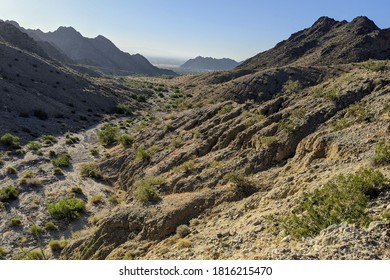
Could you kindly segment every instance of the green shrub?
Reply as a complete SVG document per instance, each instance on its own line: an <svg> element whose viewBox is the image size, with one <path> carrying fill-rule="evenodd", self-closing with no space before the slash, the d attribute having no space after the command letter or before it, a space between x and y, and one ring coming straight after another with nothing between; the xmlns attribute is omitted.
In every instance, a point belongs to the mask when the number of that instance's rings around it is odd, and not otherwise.
<svg viewBox="0 0 390 280"><path fill-rule="evenodd" d="M229 104L224 105L219 111L218 110L217 116L219 116L230 112L234 108L233 105Z"/></svg>
<svg viewBox="0 0 390 280"><path fill-rule="evenodd" d="M16 149L20 148L20 138L9 133L7 133L2 136L1 135L0 141L3 145L10 149Z"/></svg>
<svg viewBox="0 0 390 280"><path fill-rule="evenodd" d="M49 157L52 158L56 156L56 152L52 150L49 150Z"/></svg>
<svg viewBox="0 0 390 280"><path fill-rule="evenodd" d="M52 231L58 231L59 229L57 225L51 221L48 222L47 221L44 227L45 230Z"/></svg>
<svg viewBox="0 0 390 280"><path fill-rule="evenodd" d="M91 148L90 151L91 155L95 156L99 155L99 150L96 148Z"/></svg>
<svg viewBox="0 0 390 280"><path fill-rule="evenodd" d="M55 219L65 219L70 220L77 219L84 210L85 208L85 202L82 200L78 198L66 198L68 199L63 199L59 201L56 203L50 203L48 206L48 211L51 216Z"/></svg>
<svg viewBox="0 0 390 280"><path fill-rule="evenodd" d="M29 149L34 151L38 151L40 148L41 150L42 144L36 141L32 141L27 144L28 148Z"/></svg>
<svg viewBox="0 0 390 280"><path fill-rule="evenodd" d="M176 234L181 238L183 238L190 234L191 231L189 227L188 226L183 224L183 225L178 226L176 230Z"/></svg>
<svg viewBox="0 0 390 280"><path fill-rule="evenodd" d="M51 159L52 164L57 167L69 167L70 165L71 156L69 154L65 153L61 154L60 154Z"/></svg>
<svg viewBox="0 0 390 280"><path fill-rule="evenodd" d="M64 174L61 168L57 167L53 169L53 174L56 176L60 176L64 175Z"/></svg>
<svg viewBox="0 0 390 280"><path fill-rule="evenodd" d="M102 126L100 130L97 134L99 139L99 142L104 146L108 146L114 144L116 141L117 136L119 131L117 127L114 125L110 123L109 123L102 125Z"/></svg>
<svg viewBox="0 0 390 280"><path fill-rule="evenodd" d="M189 160L174 168L173 171L179 173L187 173L194 169L195 167L195 162L193 160Z"/></svg>
<svg viewBox="0 0 390 280"><path fill-rule="evenodd" d="M136 188L134 195L135 195L135 198L144 203L147 202L157 202L162 199L161 198L158 193L156 187L161 185L165 183L166 181L164 178L160 177L149 177L144 179L136 181L134 184Z"/></svg>
<svg viewBox="0 0 390 280"><path fill-rule="evenodd" d="M80 141L79 137L75 136L71 137L73 136L67 136L67 139L65 140L65 144L70 145L72 145L78 143Z"/></svg>
<svg viewBox="0 0 390 280"><path fill-rule="evenodd" d="M98 167L95 163L85 163L80 165L80 176L83 178L87 177L98 180L103 178L101 172Z"/></svg>
<svg viewBox="0 0 390 280"><path fill-rule="evenodd" d="M20 219L21 218L11 218L10 223L12 227L14 227L21 226L22 222Z"/></svg>
<svg viewBox="0 0 390 280"><path fill-rule="evenodd" d="M67 245L68 241L66 240L53 240L49 242L49 245L52 251L54 252L58 252L60 251Z"/></svg>
<svg viewBox="0 0 390 280"><path fill-rule="evenodd" d="M126 134L123 134L117 137L117 141L125 147L126 146L131 146L134 142L134 137L130 135Z"/></svg>
<svg viewBox="0 0 390 280"><path fill-rule="evenodd" d="M132 110L130 106L124 103L121 103L117 104L115 112L119 114L130 115L132 114Z"/></svg>
<svg viewBox="0 0 390 280"><path fill-rule="evenodd" d="M48 114L42 109L36 109L33 111L33 115L39 119L42 120L47 120L48 118Z"/></svg>
<svg viewBox="0 0 390 280"><path fill-rule="evenodd" d="M373 160L374 164L377 165L382 165L389 164L390 162L390 142L381 141L376 144L375 154Z"/></svg>
<svg viewBox="0 0 390 280"><path fill-rule="evenodd" d="M14 186L8 185L10 186L5 187L1 189L0 190L0 201L12 201L18 199L19 192L18 191Z"/></svg>
<svg viewBox="0 0 390 280"><path fill-rule="evenodd" d="M39 234L43 232L43 229L39 226L35 224L33 224L30 228L30 233L34 235L34 236L38 236Z"/></svg>
<svg viewBox="0 0 390 280"><path fill-rule="evenodd" d="M15 255L13 259L16 260L44 260L45 258L45 257L41 250L37 249L35 250L26 252L20 253L22 254Z"/></svg>
<svg viewBox="0 0 390 280"><path fill-rule="evenodd" d="M72 194L76 194L83 195L83 190L79 187L71 187L69 190L70 193Z"/></svg>
<svg viewBox="0 0 390 280"><path fill-rule="evenodd" d="M48 144L53 144L58 142L58 140L52 135L42 135L41 138L40 138L43 143Z"/></svg>
<svg viewBox="0 0 390 280"><path fill-rule="evenodd" d="M17 171L15 167L11 166L7 166L6 169L6 173L10 175L13 174L17 174Z"/></svg>
<svg viewBox="0 0 390 280"><path fill-rule="evenodd" d="M137 150L136 157L137 159L142 161L149 162L151 158L151 151L142 147L139 147Z"/></svg>
<svg viewBox="0 0 390 280"><path fill-rule="evenodd" d="M389 186L389 181L381 172L370 169L361 169L354 174L344 175L340 175L327 183L320 189L305 194L291 214L284 218L280 219L282 228L291 236L298 239L304 236L312 236L316 235L322 230L334 224L338 224L342 222L355 223L359 225L365 225L368 220L366 209L370 196L375 196L381 191Z"/></svg>

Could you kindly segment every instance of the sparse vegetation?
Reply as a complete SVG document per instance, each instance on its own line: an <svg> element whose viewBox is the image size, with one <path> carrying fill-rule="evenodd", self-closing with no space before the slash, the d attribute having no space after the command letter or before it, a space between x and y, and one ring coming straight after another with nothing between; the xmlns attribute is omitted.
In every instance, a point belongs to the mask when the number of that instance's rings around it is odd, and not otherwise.
<svg viewBox="0 0 390 280"><path fill-rule="evenodd" d="M64 174L61 168L57 167L56 166L53 170L53 174L56 176L63 176Z"/></svg>
<svg viewBox="0 0 390 280"><path fill-rule="evenodd" d="M233 184L238 194L242 195L242 196L246 197L251 195L257 191L257 189L254 184L244 173L232 172L225 175L225 179L229 181L229 182Z"/></svg>
<svg viewBox="0 0 390 280"><path fill-rule="evenodd" d="M118 128L114 125L114 124L109 123L102 125L102 126L100 130L97 134L99 138L99 142L104 146L109 146L113 144L117 141L117 136L119 132Z"/></svg>
<svg viewBox="0 0 390 280"><path fill-rule="evenodd" d="M287 80L283 86L283 91L289 94L297 93L302 87L301 83L297 80L294 81L289 79L290 80Z"/></svg>
<svg viewBox="0 0 390 280"><path fill-rule="evenodd" d="M38 151L40 148L41 150L42 144L36 141L32 141L27 144L28 148L29 149L34 151Z"/></svg>
<svg viewBox="0 0 390 280"><path fill-rule="evenodd" d="M34 224L30 226L30 233L35 236L37 236L44 231L43 230L40 226L39 226L35 224Z"/></svg>
<svg viewBox="0 0 390 280"><path fill-rule="evenodd" d="M381 141L376 144L375 154L373 159L373 163L376 165L382 165L389 164L390 162L390 142Z"/></svg>
<svg viewBox="0 0 390 280"><path fill-rule="evenodd" d="M69 189L69 193L70 193L74 195L78 194L79 195L83 195L83 190L79 187L74 187L76 186L72 187Z"/></svg>
<svg viewBox="0 0 390 280"><path fill-rule="evenodd" d="M67 135L66 138L65 143L68 145L73 145L79 142L80 140L80 138L76 136L71 136Z"/></svg>
<svg viewBox="0 0 390 280"><path fill-rule="evenodd" d="M288 235L298 239L304 236L313 236L317 234L322 230L333 224L338 224L342 222L355 223L359 225L366 225L369 219L366 209L370 197L376 195L384 189L388 189L389 185L389 181L381 172L370 169L361 169L354 174L344 175L340 175L326 184L321 188L309 193L306 193L292 212L286 217L281 219L281 225Z"/></svg>
<svg viewBox="0 0 390 280"><path fill-rule="evenodd" d="M102 179L103 176L102 176L101 172L98 167L95 163L85 163L80 165L80 175L82 178L86 178L86 177L98 180L101 179Z"/></svg>
<svg viewBox="0 0 390 280"><path fill-rule="evenodd" d="M45 256L44 255L40 249L38 249L34 250L25 252L24 251L21 253L17 255L15 255L13 259L16 260L45 260Z"/></svg>
<svg viewBox="0 0 390 280"><path fill-rule="evenodd" d="M177 245L179 249L182 249L191 247L192 243L191 240L190 240L186 238L181 238L177 241Z"/></svg>
<svg viewBox="0 0 390 280"><path fill-rule="evenodd" d="M58 140L52 135L42 135L41 138L40 138L43 143L48 144L53 144L58 142Z"/></svg>
<svg viewBox="0 0 390 280"><path fill-rule="evenodd" d="M9 133L7 133L0 137L0 142L9 149L16 149L20 148L20 138L16 136Z"/></svg>
<svg viewBox="0 0 390 280"><path fill-rule="evenodd" d="M218 116L231 112L233 109L234 108L233 105L229 104L224 105L218 112L217 115Z"/></svg>
<svg viewBox="0 0 390 280"><path fill-rule="evenodd" d="M66 219L70 221L71 220L77 219L84 210L85 208L85 202L82 200L78 198L66 198L68 199L63 199L55 203L50 203L48 206L48 211L51 216L55 219Z"/></svg>
<svg viewBox="0 0 390 280"><path fill-rule="evenodd" d="M124 103L119 103L118 105L117 103L116 109L116 113L121 114L127 115L131 115L133 110L132 110L130 106Z"/></svg>
<svg viewBox="0 0 390 280"><path fill-rule="evenodd" d="M91 155L94 156L98 156L99 154L99 150L96 148L91 148L90 151Z"/></svg>
<svg viewBox="0 0 390 280"><path fill-rule="evenodd" d="M17 174L17 171L15 167L13 166L7 166L6 169L6 174L10 175Z"/></svg>
<svg viewBox="0 0 390 280"><path fill-rule="evenodd" d="M161 198L157 191L156 187L161 185L165 183L166 181L164 178L160 177L149 177L135 182L134 185L136 189L134 193L136 199L144 203L147 202L157 202L162 199Z"/></svg>
<svg viewBox="0 0 390 280"><path fill-rule="evenodd" d="M187 173L194 169L195 167L195 162L192 160L188 160L180 165L173 168L173 171L177 173Z"/></svg>
<svg viewBox="0 0 390 280"><path fill-rule="evenodd" d="M57 167L62 167L62 168L71 166L70 165L71 157L70 155L66 153L61 153L63 154L60 154L51 159L52 164Z"/></svg>
<svg viewBox="0 0 390 280"><path fill-rule="evenodd" d="M125 147L127 146L131 146L134 142L134 137L130 135L126 134L122 134L117 137L117 141Z"/></svg>
<svg viewBox="0 0 390 280"><path fill-rule="evenodd" d="M50 221L48 223L47 221L44 227L45 230L50 231L58 231L59 229L58 227L54 222Z"/></svg>
<svg viewBox="0 0 390 280"><path fill-rule="evenodd" d="M90 203L95 205L98 204L103 203L103 196L101 195L95 195L91 197L89 201L90 201Z"/></svg>
<svg viewBox="0 0 390 280"><path fill-rule="evenodd" d="M381 61L369 59L369 60L362 63L362 66L367 69L373 71L377 72L380 71L384 70L386 67L387 62L385 61Z"/></svg>
<svg viewBox="0 0 390 280"><path fill-rule="evenodd" d="M12 227L17 227L22 225L22 222L20 218L13 217L15 218L11 218L10 223Z"/></svg>
<svg viewBox="0 0 390 280"><path fill-rule="evenodd" d="M52 251L54 252L58 252L62 251L63 247L64 249L68 242L67 240L53 240L49 242L49 246Z"/></svg>
<svg viewBox="0 0 390 280"><path fill-rule="evenodd" d="M10 185L5 187L1 189L0 190L0 201L4 201L7 202L12 201L18 199L19 192L14 186Z"/></svg>
<svg viewBox="0 0 390 280"><path fill-rule="evenodd" d="M151 157L151 151L142 147L139 147L137 150L136 154L136 158L139 160L147 162L150 161Z"/></svg>
<svg viewBox="0 0 390 280"><path fill-rule="evenodd" d="M176 230L176 234L181 238L183 238L190 234L191 230L190 229L187 225L182 225L178 226Z"/></svg>

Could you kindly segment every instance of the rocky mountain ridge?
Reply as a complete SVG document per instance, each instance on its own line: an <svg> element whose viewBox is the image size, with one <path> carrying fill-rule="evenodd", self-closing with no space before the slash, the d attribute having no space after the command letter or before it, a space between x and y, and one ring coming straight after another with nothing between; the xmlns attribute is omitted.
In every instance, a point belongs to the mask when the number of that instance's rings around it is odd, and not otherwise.
<svg viewBox="0 0 390 280"><path fill-rule="evenodd" d="M205 57L199 56L193 59L190 59L180 66L180 68L190 69L203 70L230 70L238 66L240 64L239 63L231 59L226 58L218 59L210 57Z"/></svg>

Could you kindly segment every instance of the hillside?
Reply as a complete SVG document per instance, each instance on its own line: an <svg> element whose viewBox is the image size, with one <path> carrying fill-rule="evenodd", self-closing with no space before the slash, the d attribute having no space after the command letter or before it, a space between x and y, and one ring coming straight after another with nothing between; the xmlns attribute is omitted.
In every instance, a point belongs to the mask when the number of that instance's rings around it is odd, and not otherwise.
<svg viewBox="0 0 390 280"><path fill-rule="evenodd" d="M311 27L293 34L286 40L279 43L273 48L267 51L261 53L247 60L240 65L239 69L263 69L291 64L304 66L317 65L326 65L364 61L370 58L375 59L388 59L390 55L390 29L380 29L371 20L366 17L361 16L356 18L352 22L343 21L339 21L326 17L322 17L315 22Z"/></svg>
<svg viewBox="0 0 390 280"><path fill-rule="evenodd" d="M72 27L60 27L55 31L46 33L39 30L25 29L19 26L16 22L11 22L16 26L26 33L42 45L48 43L59 51L55 52L52 47L49 53L53 55L53 58L57 59L65 63L70 63L69 59L77 64L91 67L107 74L129 75L130 74L141 74L154 76L159 75L175 75L174 71L160 69L152 65L146 58L139 54L131 55L122 51L118 48L108 39L101 35L94 38L88 38L84 37Z"/></svg>
<svg viewBox="0 0 390 280"><path fill-rule="evenodd" d="M239 63L231 59L226 58L220 59L213 58L209 57L203 57L199 56L193 59L190 59L180 66L180 68L188 69L203 70L230 70L238 66L240 64Z"/></svg>
<svg viewBox="0 0 390 280"><path fill-rule="evenodd" d="M15 139L9 137L1 141L0 231L5 238L0 240L0 258L13 259L301 259L390 259L390 62L384 51L378 59L379 43L359 48L357 44L334 43L335 53L320 57L317 52L326 41L321 34L328 33L317 26L329 21L330 36L347 37L353 42L366 38L386 40L384 30L378 30L370 20L360 17L350 23L321 18L311 27L295 34L272 49L250 59L234 70L164 79L148 77L113 77L84 79L85 86L91 86L90 95L100 90L102 97L116 105L116 111L107 111L98 119L78 131L56 134L56 143L41 135L36 136L34 145L23 140L18 146ZM302 55L287 58L289 52L280 48L298 36L318 41L318 46ZM17 114L4 111L0 118L22 120ZM7 55L0 69L5 69L14 57ZM362 20L365 27L354 29L341 27L359 25ZM347 54L344 61L336 53L341 49ZM31 125L41 125L40 120L31 117ZM269 66L260 64L266 52ZM8 132L9 127L0 127L0 136ZM64 118L72 118L73 113L65 111ZM14 90L8 93L8 99L13 98ZM12 131L16 137L24 132ZM4 47L15 49L8 42ZM11 85L17 87L18 80Z"/></svg>

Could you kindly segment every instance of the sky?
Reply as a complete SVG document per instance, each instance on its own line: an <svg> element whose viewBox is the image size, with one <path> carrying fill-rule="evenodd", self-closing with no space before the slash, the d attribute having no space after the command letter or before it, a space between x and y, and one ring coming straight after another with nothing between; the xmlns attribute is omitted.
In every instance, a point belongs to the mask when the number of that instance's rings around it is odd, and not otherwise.
<svg viewBox="0 0 390 280"><path fill-rule="evenodd" d="M241 61L273 47L282 40L286 39L293 33L311 26L321 16L328 16L337 20L345 20L350 21L357 16L364 15L370 18L381 28L390 28L390 0L353 1L347 0L308 1L304 0L272 0L266 1L256 0L68 0L0 0L0 20L16 20L24 28L40 29L46 32L55 30L60 26L72 26L84 36L92 38L103 34L121 49L132 54L139 53L149 57L193 58L199 55L220 58L226 57Z"/></svg>

